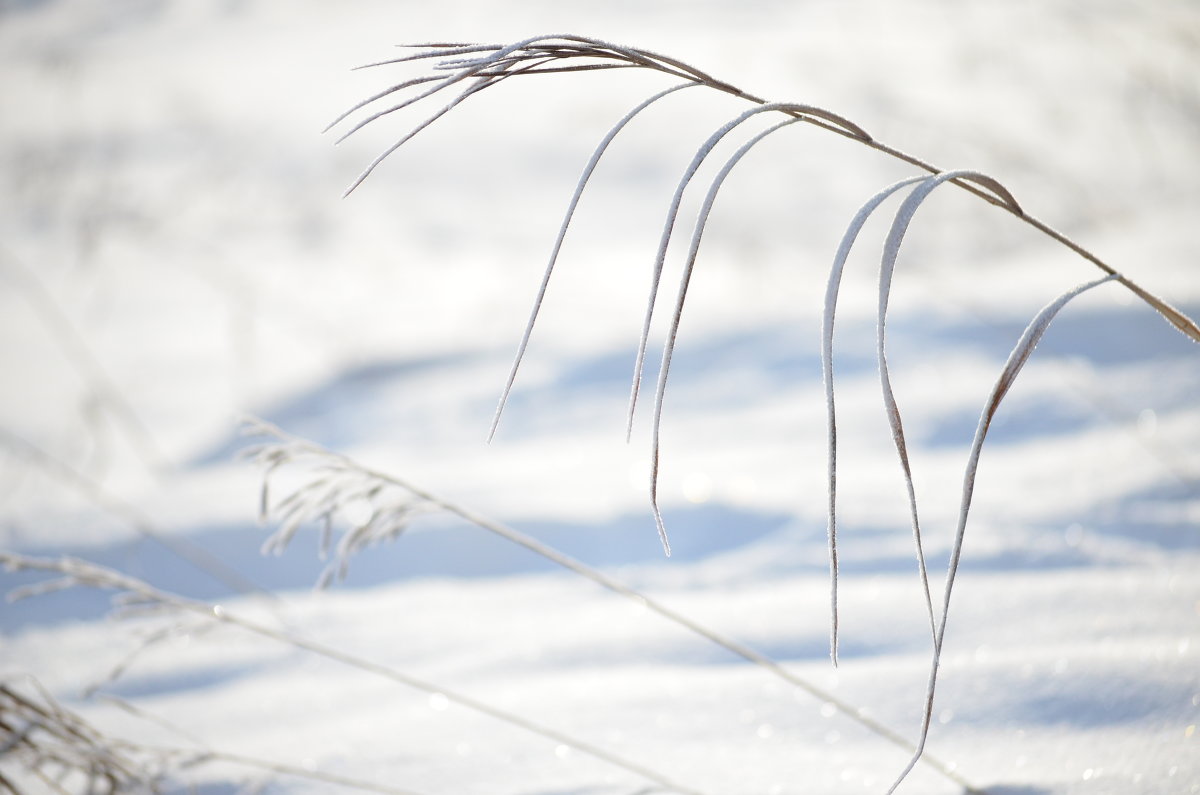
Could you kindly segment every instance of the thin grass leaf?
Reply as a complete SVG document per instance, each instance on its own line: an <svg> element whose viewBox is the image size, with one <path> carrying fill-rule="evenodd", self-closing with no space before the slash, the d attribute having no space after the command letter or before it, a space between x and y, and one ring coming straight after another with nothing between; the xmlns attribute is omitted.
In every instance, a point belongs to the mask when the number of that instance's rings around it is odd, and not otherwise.
<svg viewBox="0 0 1200 795"><path fill-rule="evenodd" d="M469 42L430 42L428 43L407 43L394 45L399 48L465 48L496 49L503 45L485 45Z"/></svg>
<svg viewBox="0 0 1200 795"><path fill-rule="evenodd" d="M1083 293L1108 281L1119 280L1118 274L1111 274L1078 286L1060 296L1042 309L1029 324L1011 353L985 404L976 430L965 471L956 530L945 582L924 704L920 732L914 755L888 791L891 795L911 771L920 759L926 743L930 726L939 668L952 592L961 557L967 522L982 448L992 421L999 406L1054 318L1065 305Z"/></svg>
<svg viewBox="0 0 1200 795"><path fill-rule="evenodd" d="M399 104L374 114L364 121L355 125L347 135L351 134L369 122L413 104L473 75L508 54L544 37L532 37L496 50L489 57L470 62L450 75L437 81L435 85ZM371 98L361 101L338 117L327 129L331 128L347 118L356 111L402 88L413 84L409 82L377 94ZM376 66L413 60L412 56L368 65Z"/></svg>
<svg viewBox="0 0 1200 795"><path fill-rule="evenodd" d="M886 353L886 318L895 266L906 231L920 206L937 187L951 180L970 180L984 185L994 191L998 189L1011 200L1011 195L993 179L974 171L959 170L945 172L925 179L913 189L898 209L884 244L880 269L877 326L877 355L884 406L904 478L920 578L929 612L932 637L936 635L934 615L921 535L918 505L901 415L891 382Z"/></svg>
<svg viewBox="0 0 1200 795"><path fill-rule="evenodd" d="M641 334L635 359L630 398L627 414L626 435L630 439L643 377L646 352L660 284L666 257L684 194L696 173L714 148L727 134L746 121L761 113L779 111L799 115L822 112L812 106L789 103L771 103L756 107L744 112L714 132L699 148L684 172L669 206L653 267Z"/></svg>
<svg viewBox="0 0 1200 795"><path fill-rule="evenodd" d="M356 68L363 69L384 65L436 58L443 58L481 52L487 52L501 49L503 45L494 44L446 43L424 43L422 44L402 44L396 46L407 49L415 49L421 51L409 55L364 65Z"/></svg>
<svg viewBox="0 0 1200 795"><path fill-rule="evenodd" d="M501 78L491 77L482 77L459 95L457 98L423 121L380 154L368 165L343 193L343 197L349 196L385 159L418 134L468 98ZM339 143L367 123L408 104L408 102L374 115L357 125L339 139Z"/></svg>
<svg viewBox="0 0 1200 795"><path fill-rule="evenodd" d="M376 157L351 184L343 193L343 198L351 194L385 159L414 137L468 98L491 86L509 77L534 71L541 62L536 61L516 69L478 72L476 80L459 94L455 99L427 118ZM336 143L340 143L364 126L377 119L408 106L446 86L438 85L421 95L371 115L356 124L347 132L337 139ZM514 59L513 64L521 63Z"/></svg>
<svg viewBox="0 0 1200 795"><path fill-rule="evenodd" d="M407 80L384 89L356 103L333 119L321 132L328 133L328 132L359 110L387 96L410 87L440 80L444 82L445 78L434 75L426 75ZM421 97L417 97L412 102L419 101ZM342 136L339 141L346 137Z"/></svg>
<svg viewBox="0 0 1200 795"><path fill-rule="evenodd" d="M666 554L670 556L670 548L657 497L662 399L683 303L703 228L717 191L734 164L762 138L780 128L798 121L813 123L829 122L851 130L869 140L869 136L856 125L840 116L815 106L795 103L768 103L746 111L716 131L702 144L680 180L670 206L657 253L636 357L627 417L626 435L630 439L644 372L645 356L665 260L684 193L700 167L723 137L741 124L760 113L781 112L791 117L788 121L779 123L755 137L729 160L711 186L692 241L692 247L687 260L669 336L664 346L663 362L659 372L654 407L650 498L657 529Z"/></svg>
<svg viewBox="0 0 1200 795"><path fill-rule="evenodd" d="M828 489L827 529L831 586L831 615L830 652L832 663L836 666L838 662L839 638L838 576L836 471L837 461L837 431L833 371L833 339L837 302L845 264L863 226L876 209L887 199L901 189L927 179L926 177L912 177L893 184L877 193L862 206L851 221L840 242L831 267L824 300L821 350L821 361L827 411L827 455ZM926 593L932 623L932 603L927 586Z"/></svg>
<svg viewBox="0 0 1200 795"><path fill-rule="evenodd" d="M1022 216L1024 212L1012 193L1001 183L994 178L979 172L967 170L952 172L956 174L951 180L958 183L973 183L985 189L993 194L1000 205L1004 206L1015 215ZM939 178L942 174L933 175Z"/></svg>
<svg viewBox="0 0 1200 795"><path fill-rule="evenodd" d="M752 148L769 135L782 128L802 120L798 116L778 123L756 134L729 157L711 183L695 223L689 249L680 280L676 302L663 350L653 406L650 487L650 502L660 540L666 555L670 557L670 544L658 501L658 484L660 464L662 414L669 371L687 293L705 227L720 188L731 171ZM720 137L750 116L744 114L709 139L693 163L696 169ZM658 276L661 272L661 265L665 258L665 249L660 249L654 292L657 291ZM682 190L677 190L673 211L677 212ZM680 188L684 188L696 171L692 168ZM654 296L653 291L647 317L647 323L653 310ZM644 335L639 355L644 351ZM642 377L639 370L635 378ZM636 401L636 389L632 399Z"/></svg>
<svg viewBox="0 0 1200 795"><path fill-rule="evenodd" d="M516 355L505 384L487 438L489 442L493 439L513 387L518 370L523 360L553 272L568 230L582 195L597 165L616 136L640 113L661 99L677 91L697 84L690 82L673 86L650 97L635 107L611 128L594 150L579 179L559 229L529 317L521 338Z"/></svg>
<svg viewBox="0 0 1200 795"><path fill-rule="evenodd" d="M536 75L559 74L574 72L581 72L624 69L638 68L637 64L623 63L599 63L597 64L580 64L561 66L543 66L522 70L519 74L528 75ZM486 71L481 73L485 75L492 74Z"/></svg>
<svg viewBox="0 0 1200 795"><path fill-rule="evenodd" d="M889 795L905 779L922 755L928 732L932 704L937 662L940 658L941 640L945 625L946 609L944 605L940 621L935 617L921 533L917 500L900 410L893 391L886 355L886 326L887 312L896 262L906 232L917 210L935 189L949 181L970 181L982 185L1019 213L1020 209L1008 191L994 179L974 171L960 170L944 172L924 179L915 186L898 209L884 244L879 276L877 330L877 354L882 394L887 417L904 478L920 578L929 614L933 647L934 672L931 676L927 702L917 748L907 766L889 791Z"/></svg>
<svg viewBox="0 0 1200 795"><path fill-rule="evenodd" d="M371 114L351 127L347 132L337 139L339 143L368 124L392 113L410 106L454 84L477 74L504 61L508 54L544 37L535 37L497 50L487 57L468 62L448 77L437 80L433 86L401 102ZM469 97L514 73L502 68L498 72L482 76L444 107L411 130L398 141L374 159L342 195L348 195L355 190L378 165L397 149ZM399 90L426 82L433 82L433 78L425 77L398 84L358 103L335 119L325 130L330 129L357 111ZM405 57L397 62L411 59ZM519 63L519 58L511 63Z"/></svg>

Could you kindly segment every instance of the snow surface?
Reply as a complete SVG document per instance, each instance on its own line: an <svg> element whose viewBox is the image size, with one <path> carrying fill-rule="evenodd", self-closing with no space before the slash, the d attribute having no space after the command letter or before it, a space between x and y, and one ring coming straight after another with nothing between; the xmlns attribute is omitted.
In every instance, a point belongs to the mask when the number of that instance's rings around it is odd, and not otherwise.
<svg viewBox="0 0 1200 795"><path fill-rule="evenodd" d="M647 500L648 404L626 445L623 416L650 264L674 183L703 138L746 106L695 88L665 100L618 138L585 197L497 439L483 439L559 219L592 146L621 115L665 84L657 75L616 73L514 80L472 99L399 151L346 200L341 190L420 115L385 118L335 148L319 131L346 106L412 73L349 68L393 56L395 42L510 41L541 33L578 33L670 54L761 96L824 106L857 122L878 139L946 168L976 168L1005 182L1024 206L1194 317L1200 316L1200 7L1186 0L991 2L971 0L505 2L12 0L0 3L0 357L0 548L31 555L74 554L496 706L639 762L693 790L710 793L884 793L908 755L807 692L477 527L440 517L353 559L345 582L318 594L317 528L307 526L280 557L258 554L271 528L256 525L260 471L238 456L240 417L252 414L552 544L685 615L777 659L797 676L915 740L931 651L900 475L881 407L874 353L874 276L885 219L873 220L848 267L838 328L842 647L840 667L830 666L825 528L825 424L818 335L827 266L846 222L874 191L912 171L840 138L797 124L756 148L727 181L707 229L666 396L661 494L675 554L662 557ZM1200 792L1200 350L1118 286L1104 285L1071 304L1053 325L998 415L984 455L950 619L928 752L993 794ZM645 779L452 702L268 639L192 623L138 655L119 679L83 696L168 618L107 619L107 594L77 589L6 604L0 614L0 674L19 684L29 675L103 732L149 745L213 749L420 793L628 793L656 791ZM919 214L899 262L889 328L890 362L909 440L936 591L948 558L964 463L982 403L1026 321L1057 294L1099 274L1085 261L962 191L942 191ZM200 793L341 791L331 783L216 762L179 772L169 786ZM238 595L161 541L201 548L277 598ZM945 775L919 764L900 793L961 792ZM0 772L34 792L38 785L1 755ZM4 591L43 578L1 572ZM184 733L118 708L112 694Z"/></svg>

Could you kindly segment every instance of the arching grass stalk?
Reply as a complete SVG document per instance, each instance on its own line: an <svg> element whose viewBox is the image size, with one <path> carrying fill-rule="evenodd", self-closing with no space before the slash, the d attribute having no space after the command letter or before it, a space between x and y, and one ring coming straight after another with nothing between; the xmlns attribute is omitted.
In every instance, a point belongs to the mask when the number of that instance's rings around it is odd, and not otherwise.
<svg viewBox="0 0 1200 795"><path fill-rule="evenodd" d="M328 126L331 130L356 112L407 89L430 83L434 85L396 104L374 112L353 125L342 140L370 122L414 104L473 76L483 81L462 91L456 100L417 126L405 137L376 158L352 184L346 193L353 191L371 172L401 145L467 97L508 77L542 74L636 68L660 72L760 105L774 104L671 57L646 50L609 43L598 39L570 34L537 35L508 45L484 44L427 44L407 45L419 53L369 64L363 69L438 58L431 74L393 85L353 106ZM1200 325L1141 287L1077 242L1022 209L1017 203L995 192L994 185L980 186L956 177L953 184L1002 209L1093 263L1106 273L1115 275L1120 283L1161 314L1189 338L1200 343ZM778 111L855 141L864 146L935 175L945 170L872 137L862 127L835 114L813 114L786 107Z"/></svg>
<svg viewBox="0 0 1200 795"><path fill-rule="evenodd" d="M222 606L188 598L156 588L144 581L103 566L71 557L41 558L0 551L0 566L12 571L37 571L59 575L56 579L10 595L17 598L51 590L79 587L116 591L116 601L125 608L173 610L200 617L214 623L233 627L319 656L384 679L430 694L438 694L455 704L600 760L668 790L685 795L706 795L703 791L677 782L647 766L606 750L599 746L468 695L407 674L394 668L284 630L278 629L245 617Z"/></svg>
<svg viewBox="0 0 1200 795"><path fill-rule="evenodd" d="M369 64L369 68L435 59L432 73L390 86L350 108L329 126L337 126L359 111L369 111L338 139L342 140L372 122L468 81L452 101L425 119L375 159L348 188L349 194L395 150L469 97L510 77L633 68L655 71L752 102L757 106L722 126L706 140L684 172L668 210L652 270L646 311L634 366L627 430L629 436L639 395L650 325L654 314L661 275L682 199L697 170L722 138L753 115L769 112L779 113L833 133L937 176L945 173L942 169L873 138L862 126L833 112L801 103L773 103L716 78L677 59L641 49L618 45L587 37L567 34L535 36L507 45L461 44L414 45L415 54ZM1200 325L1122 274L1087 249L1026 212L1009 191L995 179L973 172L954 172L946 180L1010 214L1087 259L1151 306L1186 336L1200 343ZM595 149L577 185L562 223L487 438L494 436L546 293L547 286L580 197L592 173L617 133L646 108L683 86L678 85L649 97L617 123ZM657 507L657 466L659 446L656 432L652 452L651 502L663 548L669 555L669 541ZM379 103L421 86L420 91L376 110ZM670 358L673 335L664 346L664 362ZM688 275L684 275L680 292L686 291ZM659 404L664 376L660 371Z"/></svg>
<svg viewBox="0 0 1200 795"><path fill-rule="evenodd" d="M877 351L883 402L905 485L918 570L928 616L933 654L919 739L893 790L923 756L954 576L957 568L981 448L992 416L1054 316L1074 297L1104 281L1119 282L1192 341L1200 342L1200 325L1071 239L1029 214L1001 182L973 170L946 171L873 138L860 125L829 111L804 104L769 102L679 61L653 52L574 35L535 36L509 45L417 44L417 53L371 65L376 66L434 59L432 74L392 86L355 106L335 122L417 86L429 86L412 96L371 112L346 134L463 81L468 83L449 104L422 122L371 163L349 189L354 190L389 154L464 100L510 76L633 68L660 72L686 81L649 98L618 122L596 148L577 184L559 233L488 435L493 438L546 293L548 283L581 194L613 138L632 118L677 89L691 85L707 87L749 101L755 105L719 128L704 141L683 173L668 208L652 268L645 313L634 364L626 432L630 436L643 376L647 347L664 265L685 193L702 164L725 137L756 114L777 113L789 117L753 137L729 157L710 184L693 230L663 351L654 400L651 455L650 504L664 552L670 554L669 539L657 499L663 406L671 361L703 231L720 186L746 153L766 136L787 125L802 121L917 168L929 174L898 182L873 196L851 221L835 254L826 289L821 349L828 422L828 542L831 586L831 659L837 664L839 640L837 520L837 433L833 373L833 335L838 297L845 261L867 218L888 198L906 188L911 190L896 214L882 252L878 292ZM916 491L899 406L892 388L886 352L886 318L894 271L904 236L918 208L931 192L943 184L952 184L1001 209L1094 264L1106 275L1060 296L1035 317L1015 347L987 403L966 469L959 522L944 588L941 611L935 611L923 546Z"/></svg>

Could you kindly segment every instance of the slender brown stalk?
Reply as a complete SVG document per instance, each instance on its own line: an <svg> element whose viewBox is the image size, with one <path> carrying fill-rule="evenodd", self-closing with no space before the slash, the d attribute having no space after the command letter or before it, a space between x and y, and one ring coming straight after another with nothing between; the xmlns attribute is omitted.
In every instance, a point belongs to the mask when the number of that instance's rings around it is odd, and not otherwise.
<svg viewBox="0 0 1200 795"><path fill-rule="evenodd" d="M654 265L632 380L627 436L632 427L661 274L683 197L699 168L721 139L755 114L780 114L789 118L752 138L730 159L712 184L695 226L660 364L653 413L650 488L651 507L665 554L671 551L657 500L663 398L683 307L704 225L722 180L749 148L778 127L795 122L810 124L909 165L929 175L897 183L870 200L850 226L836 256L827 289L822 354L829 423L829 505L828 526L831 579L831 654L836 665L838 646L838 565L836 519L836 423L833 393L832 338L838 289L846 254L866 216L896 189L917 183L899 211L884 249L880 272L877 350L883 399L906 486L919 571L934 645L934 657L919 740L915 745L899 740L914 753L893 789L923 757L951 591L970 500L970 489L965 490L959 529L940 616L935 613L923 547L913 477L900 412L888 375L885 328L892 274L904 232L925 195L947 182L997 207L1099 268L1106 276L1062 297L1037 317L1014 354L984 415L989 418L1057 310L1075 295L1104 281L1117 281L1194 342L1200 342L1200 324L1121 273L1090 250L1027 211L997 179L975 171L948 171L874 138L861 125L835 113L803 104L770 102L680 61L660 54L575 35L533 36L509 45L423 45L418 53L377 65L433 58L436 77L426 77L383 91L352 109L370 113L346 133L467 79L473 80L447 105L421 123L369 165L350 190L402 144L470 96L510 76L635 67L658 72L739 98L755 105L709 135L685 171L669 207ZM495 532L623 595L645 600L601 575L506 528L496 528L488 522L405 483L366 469L362 474L384 480L429 503ZM494 434L544 297L549 268L534 305L490 431ZM741 645L713 634L666 609L651 604L656 612L749 660L764 664ZM552 266L588 175L607 146L610 136L595 152L573 198L550 260ZM419 94L371 113L374 102L434 80L440 80ZM986 427L984 423L966 471L971 484ZM896 742L885 727L871 729ZM639 111L664 94L659 94L641 105Z"/></svg>
<svg viewBox="0 0 1200 795"><path fill-rule="evenodd" d="M447 76L417 96L372 115L352 128L352 132L380 115L408 106L474 74L490 78L484 87L495 85L495 77L586 70L599 66L641 68L681 78L758 105L774 104L766 99L718 79L678 59L641 49L618 45L583 36L566 34L536 36L508 45L413 45L424 52L371 65L376 66L450 55L475 55L438 62L434 68ZM1001 209L1087 260L1106 273L1116 275L1118 281L1161 314L1190 339L1200 343L1200 325L1158 297L1151 294L1087 248L1026 211L1000 183L979 184L967 179L954 179L953 184ZM942 173L944 169L870 136L862 127L835 114L815 115L780 107L780 113L802 117L802 121L847 138L873 150L932 174ZM412 81L380 92L339 117L333 126L347 118L351 113L412 85ZM368 172L399 146L395 145L370 165ZM468 88L453 105L478 89ZM415 128L423 129L441 113ZM568 66L562 64L567 61L585 61ZM363 174L350 189L357 186L367 174Z"/></svg>

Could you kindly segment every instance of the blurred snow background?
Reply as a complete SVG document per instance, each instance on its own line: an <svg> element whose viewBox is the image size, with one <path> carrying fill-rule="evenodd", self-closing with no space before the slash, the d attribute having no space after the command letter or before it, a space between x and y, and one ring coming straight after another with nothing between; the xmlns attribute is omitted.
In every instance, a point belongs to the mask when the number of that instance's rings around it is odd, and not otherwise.
<svg viewBox="0 0 1200 795"><path fill-rule="evenodd" d="M902 485L877 394L871 282L883 225L872 224L849 268L839 329L845 651L836 673L827 660L823 412L816 331L828 262L847 221L869 194L911 170L843 140L797 124L757 148L727 182L705 236L668 392L661 491L676 554L662 559L646 500L647 416L624 443L624 409L648 273L668 200L696 145L745 106L723 96L686 91L660 104L618 138L583 202L517 387L494 443L483 439L559 219L590 150L614 121L666 82L636 72L511 81L468 102L400 150L346 200L343 188L425 111L380 121L336 147L321 130L346 107L412 72L350 67L394 56L393 44L439 40L505 42L541 33L578 33L667 53L760 96L824 106L857 122L877 138L946 168L972 167L1001 179L1027 208L1187 312L1200 316L1200 9L1184 0L1011 2L503 2L0 1L0 547L31 554L79 554L184 594L275 617L290 628L589 738L709 793L883 792L905 754L746 665L471 527L436 523L355 559L345 584L316 596L308 592L323 566L307 533L282 557L259 557L258 471L238 458L240 417L251 413L520 528L630 581L683 612L764 650L906 736L915 737L928 654ZM983 460L929 748L977 786L1004 793L1200 792L1196 726L1200 721L1200 349L1110 284L1073 303L1055 324L1001 411ZM462 710L279 647L224 632L176 638L147 652L111 690L216 747L426 793L635 793L644 782ZM1096 269L1002 213L951 189L919 214L898 268L889 343L935 574L944 570L965 455L983 399L1023 326L1037 309ZM148 743L186 745L178 736L80 694L138 645L138 622L109 622L101 595L71 591L3 606L0 673L29 674L104 729ZM187 773L202 792L328 790L303 780L210 765ZM283 600L268 608L240 595L151 536L196 546ZM946 779L921 769L902 792L955 792ZM4 572L5 591L30 578Z"/></svg>

